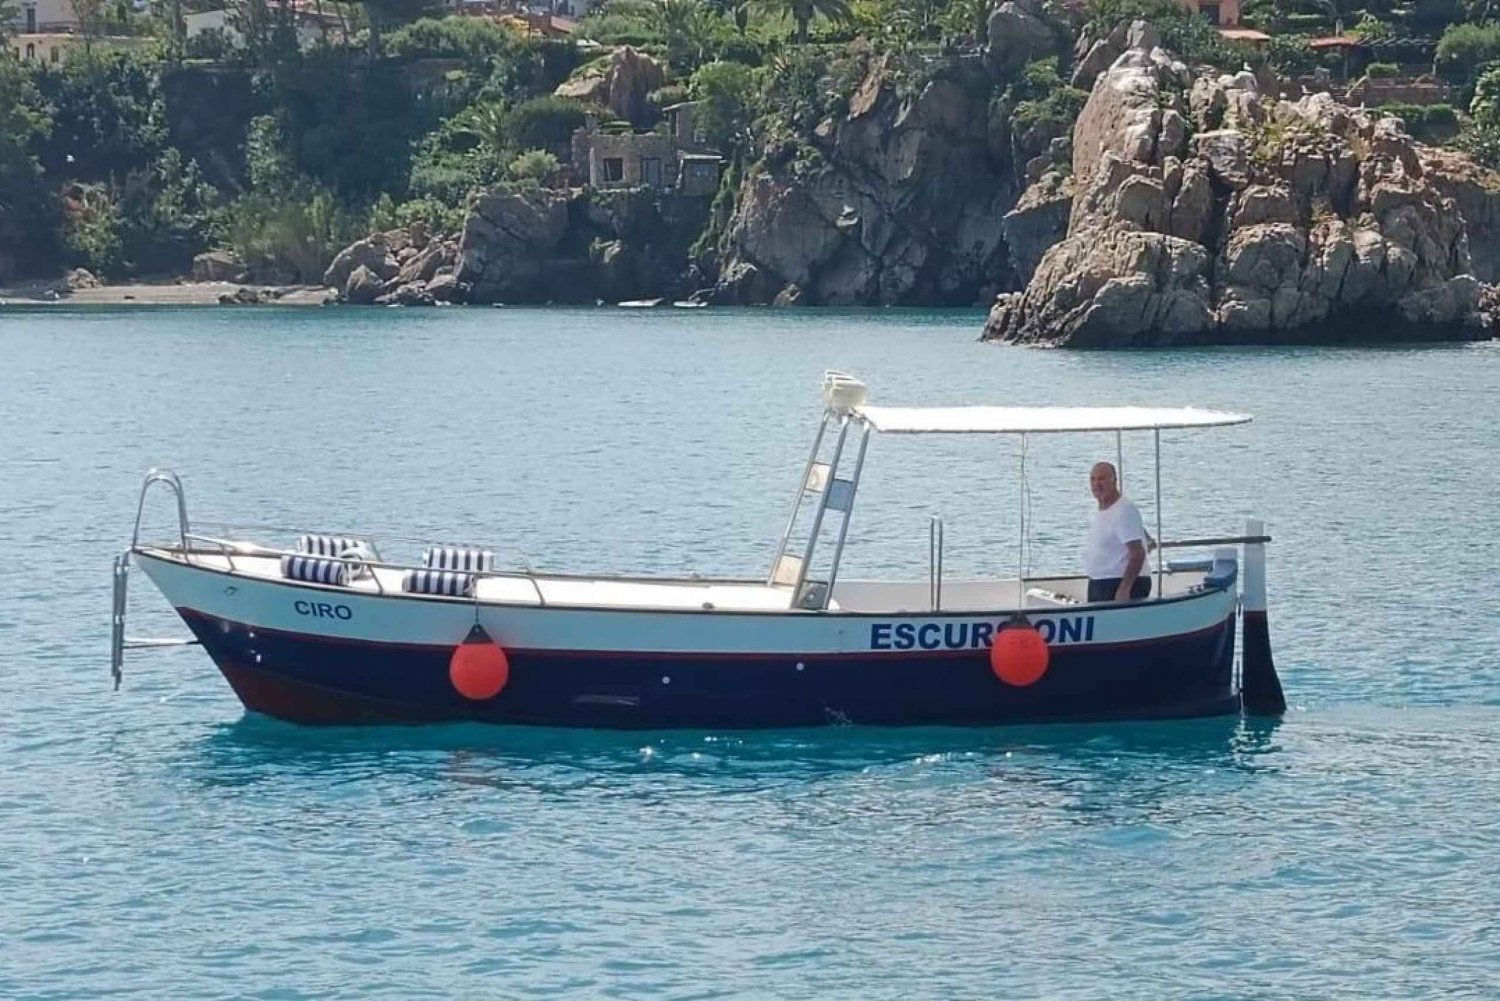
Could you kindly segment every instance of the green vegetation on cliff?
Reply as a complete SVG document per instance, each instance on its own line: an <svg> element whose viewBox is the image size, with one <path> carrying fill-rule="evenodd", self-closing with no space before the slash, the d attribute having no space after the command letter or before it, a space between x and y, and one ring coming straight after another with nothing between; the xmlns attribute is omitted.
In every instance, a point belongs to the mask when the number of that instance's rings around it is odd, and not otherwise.
<svg viewBox="0 0 1500 1001"><path fill-rule="evenodd" d="M884 77L911 95L950 67L983 58L991 74L954 76L1011 137L996 153L1018 179L1048 141L1066 138L1088 92L1073 85L1075 39L1099 40L1120 24L1142 18L1156 25L1164 43L1189 62L1269 68L1285 80L1322 75L1375 81L1440 79L1452 95L1434 106L1393 105L1417 134L1434 141L1454 139L1483 161L1500 165L1500 26L1488 3L1426 0L1247 0L1244 22L1274 34L1266 48L1239 48L1174 0L1090 0L1081 8L1048 0L1020 0L1021 15L1044 27L1017 59L991 51L989 0L605 0L568 39L535 38L520 18L451 17L427 0L328 1L315 38L300 29L292 4L232 0L229 29L186 36L177 2L151 15L114 11L81 27L81 39L60 62L20 59L0 49L0 278L84 266L110 279L186 271L195 255L212 247L232 250L263 279L316 281L336 249L374 229L420 221L436 231L456 231L477 192L494 186L576 185L587 177L571 159L570 136L589 116L609 129L662 127L661 109L686 99L698 102L701 139L725 156L724 180L696 255L706 268L748 168L771 155L804 172L831 169L815 133L846 113L877 58ZM645 103L626 116L600 98L553 96L559 85L607 72L612 51L626 44L653 58L666 74ZM1367 40L1356 57L1308 45L1312 35L1342 29ZM1052 147L1054 167L1066 171L1066 157Z"/></svg>

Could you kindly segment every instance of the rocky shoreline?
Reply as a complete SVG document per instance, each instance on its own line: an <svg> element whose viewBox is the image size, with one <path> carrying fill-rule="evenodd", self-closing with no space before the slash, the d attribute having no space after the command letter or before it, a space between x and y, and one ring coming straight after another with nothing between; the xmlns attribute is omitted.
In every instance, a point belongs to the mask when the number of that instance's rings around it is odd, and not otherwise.
<svg viewBox="0 0 1500 1001"><path fill-rule="evenodd" d="M1459 152L1416 144L1398 119L1337 104L1327 92L1283 100L1273 79L1186 65L1160 47L1154 28L1137 21L1099 39L1077 38L1070 79L1082 108L1074 122L1028 118L994 104L997 82L1073 39L1029 0L1011 0L993 11L983 52L950 56L915 83L887 56L865 52L853 60L851 97L804 135L769 135L751 163L734 171L717 199L660 190L501 185L476 198L459 233L431 235L419 224L372 234L339 251L316 286L283 286L221 251L198 255L191 282L99 286L87 275L0 292L0 301L99 304L346 304L395 306L681 302L697 305L988 306L982 338L1026 345L1113 348L1229 343L1356 343L1379 339L1460 340L1494 336L1500 274L1500 179Z"/></svg>
<svg viewBox="0 0 1500 1001"><path fill-rule="evenodd" d="M1254 74L1194 73L1157 47L1153 30L1137 23L1130 47L1098 78L1074 131L1072 171L1074 192L1066 237L1045 252L1026 288L997 298L983 336L1009 342L1087 348L1193 344L1473 339L1492 336L1463 214L1440 178L1442 161L1424 156L1397 119L1340 106L1324 93L1286 102L1265 94ZM1494 192L1473 192L1471 209L1500 203Z"/></svg>

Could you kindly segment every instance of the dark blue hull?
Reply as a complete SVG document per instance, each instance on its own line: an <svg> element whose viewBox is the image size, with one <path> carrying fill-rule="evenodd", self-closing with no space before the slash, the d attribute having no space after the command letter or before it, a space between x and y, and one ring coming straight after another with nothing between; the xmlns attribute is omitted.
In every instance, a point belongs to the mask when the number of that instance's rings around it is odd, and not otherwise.
<svg viewBox="0 0 1500 1001"><path fill-rule="evenodd" d="M248 710L295 722L325 724L463 721L612 728L792 727L836 723L876 725L966 725L1187 717L1235 713L1241 704L1234 674L1235 619L1189 634L1134 643L1052 647L1049 670L1039 682L1021 689L1002 683L991 671L986 650L889 652L813 656L638 654L510 650L510 679L498 696L473 702L456 693L448 675L452 647L359 642L267 630L178 609Z"/></svg>

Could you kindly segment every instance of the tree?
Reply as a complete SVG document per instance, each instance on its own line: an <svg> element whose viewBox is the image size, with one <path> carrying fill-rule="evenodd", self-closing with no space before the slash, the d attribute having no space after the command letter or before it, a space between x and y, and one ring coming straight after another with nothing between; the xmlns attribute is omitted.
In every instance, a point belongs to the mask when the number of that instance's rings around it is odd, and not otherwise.
<svg viewBox="0 0 1500 1001"><path fill-rule="evenodd" d="M92 51L92 42L103 35L107 16L103 0L70 0L70 8L78 25L78 31L84 42L85 53L89 55Z"/></svg>
<svg viewBox="0 0 1500 1001"><path fill-rule="evenodd" d="M1500 25L1455 24L1445 30L1436 49L1436 65L1441 71L1467 82L1480 68L1491 62L1500 61Z"/></svg>
<svg viewBox="0 0 1500 1001"><path fill-rule="evenodd" d="M471 137L477 146L491 154L497 153L506 147L509 131L509 118L502 102L484 102L467 107L451 119L450 130L453 134Z"/></svg>
<svg viewBox="0 0 1500 1001"><path fill-rule="evenodd" d="M13 267L36 271L47 264L55 246L56 223L53 200L45 189L42 167L33 149L48 133L51 123L35 109L41 106L41 101L22 66L9 49L0 49L0 278L5 278Z"/></svg>
<svg viewBox="0 0 1500 1001"><path fill-rule="evenodd" d="M368 27L367 55L372 62L381 57L381 33L387 28L409 23L425 15L439 13L442 9L441 0L345 0L345 2L356 2L362 7Z"/></svg>
<svg viewBox="0 0 1500 1001"><path fill-rule="evenodd" d="M703 62L714 45L716 30L721 22L712 10L700 0L655 0L652 9L651 25L666 44L668 62L675 69L689 71Z"/></svg>
<svg viewBox="0 0 1500 1001"><path fill-rule="evenodd" d="M811 22L817 15L835 23L843 23L851 20L852 12L847 0L760 0L761 5L769 14L789 16L795 24L795 40L797 44L805 44L808 39L808 30Z"/></svg>
<svg viewBox="0 0 1500 1001"><path fill-rule="evenodd" d="M1475 126L1492 129L1500 126L1500 69L1491 69L1482 74L1477 81L1473 98L1469 110Z"/></svg>
<svg viewBox="0 0 1500 1001"><path fill-rule="evenodd" d="M944 15L951 5L947 0L888 0L884 5L889 27L901 38L912 41L922 41L936 38L939 34Z"/></svg>
<svg viewBox="0 0 1500 1001"><path fill-rule="evenodd" d="M699 103L698 120L710 145L726 152L748 142L753 114L753 104L757 90L755 71L738 62L711 62L700 67L692 76L689 87L692 98Z"/></svg>

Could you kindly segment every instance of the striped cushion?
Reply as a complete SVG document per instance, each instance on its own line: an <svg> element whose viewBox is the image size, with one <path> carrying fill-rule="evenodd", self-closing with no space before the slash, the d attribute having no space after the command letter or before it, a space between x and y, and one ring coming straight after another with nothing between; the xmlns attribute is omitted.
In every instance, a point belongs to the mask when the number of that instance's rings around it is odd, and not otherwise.
<svg viewBox="0 0 1500 1001"><path fill-rule="evenodd" d="M423 566L431 569L488 572L493 571L494 559L492 550L446 546L436 546L425 549L423 555Z"/></svg>
<svg viewBox="0 0 1500 1001"><path fill-rule="evenodd" d="M441 595L459 597L472 597L476 578L473 574L444 570L427 569L406 571L403 576L402 590L411 593Z"/></svg>
<svg viewBox="0 0 1500 1001"><path fill-rule="evenodd" d="M367 544L361 540L353 538L308 534L303 534L297 541L297 552L318 556L333 557L344 555L347 550L368 551Z"/></svg>
<svg viewBox="0 0 1500 1001"><path fill-rule="evenodd" d="M347 586L349 578L349 568L347 564L336 560L304 555L287 555L282 557L281 564L282 576L288 579L324 584Z"/></svg>

